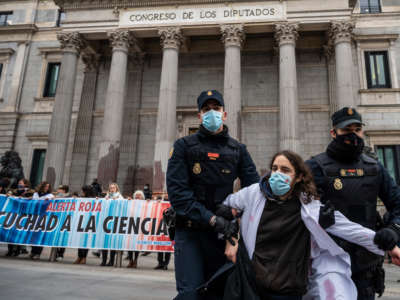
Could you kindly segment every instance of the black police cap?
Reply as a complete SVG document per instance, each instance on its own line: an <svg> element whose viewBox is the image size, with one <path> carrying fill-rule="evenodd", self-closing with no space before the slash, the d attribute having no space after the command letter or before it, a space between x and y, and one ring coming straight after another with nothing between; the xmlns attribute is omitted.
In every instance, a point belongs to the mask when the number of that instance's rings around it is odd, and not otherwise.
<svg viewBox="0 0 400 300"><path fill-rule="evenodd" d="M216 90L206 90L208 91L203 91L199 96L197 100L198 108L199 112L208 99L209 100L216 100L219 104L220 106L224 106L224 102L222 94L220 93Z"/></svg>
<svg viewBox="0 0 400 300"><path fill-rule="evenodd" d="M332 121L332 125L337 128L341 129L351 124L359 124L364 125L362 122L362 118L360 114L356 111L356 109L349 107L345 107L340 110L335 112L331 117Z"/></svg>

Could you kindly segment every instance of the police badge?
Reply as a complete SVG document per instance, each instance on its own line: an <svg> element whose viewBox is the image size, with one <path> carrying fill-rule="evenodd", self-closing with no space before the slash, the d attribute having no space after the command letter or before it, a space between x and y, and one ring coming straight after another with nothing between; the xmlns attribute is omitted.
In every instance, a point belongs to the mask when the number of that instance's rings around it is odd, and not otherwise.
<svg viewBox="0 0 400 300"><path fill-rule="evenodd" d="M334 181L334 185L333 183L335 189L337 190L341 190L343 187L343 185L340 179L338 178L337 177Z"/></svg>
<svg viewBox="0 0 400 300"><path fill-rule="evenodd" d="M202 170L201 169L200 163L195 163L193 167L193 173L197 175L200 174Z"/></svg>

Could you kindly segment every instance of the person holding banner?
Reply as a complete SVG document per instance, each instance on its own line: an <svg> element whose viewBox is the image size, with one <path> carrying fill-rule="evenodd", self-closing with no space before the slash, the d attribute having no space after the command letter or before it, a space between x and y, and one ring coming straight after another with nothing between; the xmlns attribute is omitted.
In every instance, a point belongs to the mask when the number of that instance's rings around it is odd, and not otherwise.
<svg viewBox="0 0 400 300"><path fill-rule="evenodd" d="M127 268L137 268L138 258L140 251L128 251L128 258L129 262ZM133 200L145 200L145 196L143 192L144 191L138 190L134 192L133 196ZM133 252L134 252L135 256L134 260L133 258Z"/></svg>
<svg viewBox="0 0 400 300"><path fill-rule="evenodd" d="M96 193L94 189L91 185L86 185L82 187L81 192L81 197L84 198L94 198L96 197ZM86 264L86 260L87 256L89 250L87 249L79 248L78 251L78 256L76 260L75 260L73 264Z"/></svg>
<svg viewBox="0 0 400 300"><path fill-rule="evenodd" d="M224 109L224 98L217 90L209 90L201 93L197 100L198 114L201 124L197 133L179 139L175 142L170 154L166 177L167 189L171 205L176 212L175 253L175 275L178 294L175 300L202 300L196 289L227 261L224 255L225 240L231 240L236 234L238 225L216 215L217 206L233 191L233 183L238 177L243 188L259 181L259 177L254 164L245 146L229 136L228 127L222 123L227 120L227 113Z"/></svg>
<svg viewBox="0 0 400 300"><path fill-rule="evenodd" d="M37 200L49 200L54 198L54 196L52 193L52 189L51 184L46 181L42 181L38 186L35 193L33 195L32 199ZM33 246L31 247L31 251L30 258L33 260L38 260L40 257L43 247L37 246Z"/></svg>
<svg viewBox="0 0 400 300"><path fill-rule="evenodd" d="M13 190L12 192L12 196L27 198L31 198L34 194L34 190L31 189L31 185L28 179L23 178L18 181L17 189ZM8 251L6 255L7 256L17 256L21 254L27 254L26 246L20 245L18 245L8 244Z"/></svg>
<svg viewBox="0 0 400 300"><path fill-rule="evenodd" d="M123 199L123 196L121 195L119 187L117 183L110 183L109 186L108 191L105 197L105 199L110 200L118 200ZM113 266L115 258L116 252L115 250L110 250L110 259L108 263L107 262L108 250L102 250L102 261L101 266Z"/></svg>

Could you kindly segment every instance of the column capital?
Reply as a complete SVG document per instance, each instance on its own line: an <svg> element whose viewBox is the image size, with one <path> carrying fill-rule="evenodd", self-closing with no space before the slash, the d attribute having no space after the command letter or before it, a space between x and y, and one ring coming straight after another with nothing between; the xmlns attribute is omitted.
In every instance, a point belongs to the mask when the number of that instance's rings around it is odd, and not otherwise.
<svg viewBox="0 0 400 300"><path fill-rule="evenodd" d="M115 30L117 31L112 31L107 34L113 51L119 50L120 51L128 52L129 47L131 47L136 41L136 40L133 36L130 31L126 30L122 31L123 30Z"/></svg>
<svg viewBox="0 0 400 300"><path fill-rule="evenodd" d="M348 21L339 21L337 22L332 22L329 30L328 35L329 39L328 44L332 44L330 45L337 44L343 42L351 42L353 31L355 25L354 22Z"/></svg>
<svg viewBox="0 0 400 300"><path fill-rule="evenodd" d="M179 50L184 40L184 37L181 31L180 27L167 27L165 28L160 28L158 32L160 36L161 42L161 46L165 49L169 48L171 49L175 49Z"/></svg>
<svg viewBox="0 0 400 300"><path fill-rule="evenodd" d="M322 50L324 55L329 63L330 60L331 61L335 54L334 51L332 44L328 43L328 44L322 46Z"/></svg>
<svg viewBox="0 0 400 300"><path fill-rule="evenodd" d="M82 60L85 65L84 73L91 72L95 72L97 69L99 65L100 55L92 53L83 53L82 56Z"/></svg>
<svg viewBox="0 0 400 300"><path fill-rule="evenodd" d="M224 42L225 46L225 47L234 46L238 47L242 47L246 37L245 32L243 28L243 24L233 24L229 25L221 25L221 28L220 28L222 36L222 41Z"/></svg>
<svg viewBox="0 0 400 300"><path fill-rule="evenodd" d="M280 46L284 44L291 44L295 45L297 39L299 35L298 33L298 29L299 25L296 23L280 23L275 25L275 38L279 45Z"/></svg>
<svg viewBox="0 0 400 300"><path fill-rule="evenodd" d="M83 50L86 46L86 42L85 40L79 32L61 32L57 33L57 39L58 39L60 43L60 48L64 50L64 52L69 52L74 53L78 55L80 55L81 50Z"/></svg>

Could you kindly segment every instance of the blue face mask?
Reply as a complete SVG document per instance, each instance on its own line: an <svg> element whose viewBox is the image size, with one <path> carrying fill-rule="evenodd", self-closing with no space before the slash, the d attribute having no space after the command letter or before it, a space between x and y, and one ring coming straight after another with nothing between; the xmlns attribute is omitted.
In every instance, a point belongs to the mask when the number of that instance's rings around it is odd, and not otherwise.
<svg viewBox="0 0 400 300"><path fill-rule="evenodd" d="M269 183L272 191L274 195L278 196L282 196L286 194L291 188L291 177L280 172L276 172L272 173L269 179Z"/></svg>
<svg viewBox="0 0 400 300"><path fill-rule="evenodd" d="M216 132L221 126L223 122L222 119L222 112L217 111L213 110L209 110L209 111L203 114L202 117L202 125L208 130L212 132Z"/></svg>

